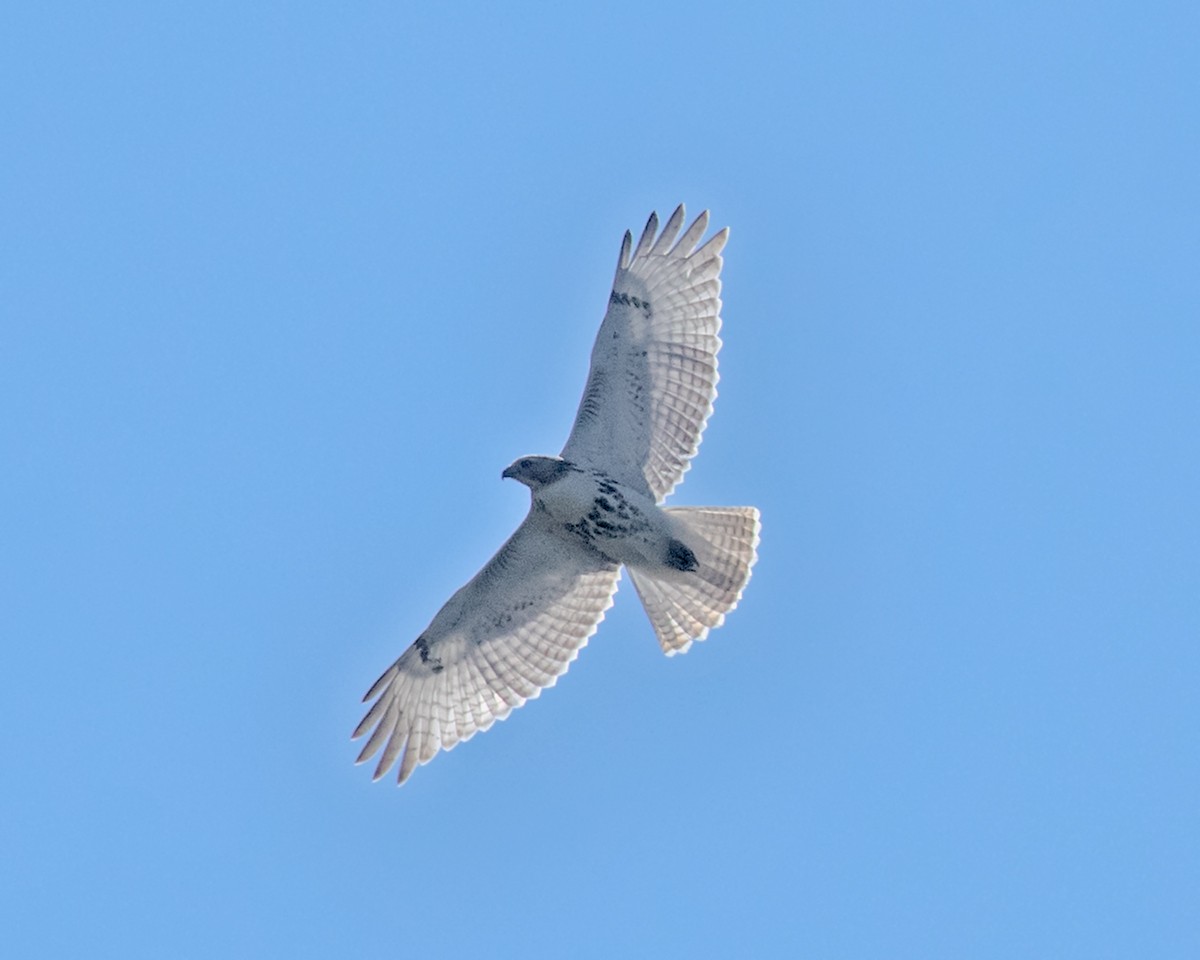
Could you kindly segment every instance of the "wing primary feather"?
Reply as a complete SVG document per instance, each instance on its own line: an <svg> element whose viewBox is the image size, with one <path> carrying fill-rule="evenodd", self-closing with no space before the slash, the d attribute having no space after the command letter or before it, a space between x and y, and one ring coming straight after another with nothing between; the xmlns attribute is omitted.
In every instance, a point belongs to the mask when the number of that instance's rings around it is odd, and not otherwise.
<svg viewBox="0 0 1200 960"><path fill-rule="evenodd" d="M729 227L724 227L710 238L693 256L703 259L720 255L729 238Z"/></svg>
<svg viewBox="0 0 1200 960"><path fill-rule="evenodd" d="M404 783L419 764L424 740L427 735L424 725L419 725L411 733L405 745L403 755L398 757L399 765L397 776L397 785Z"/></svg>
<svg viewBox="0 0 1200 960"><path fill-rule="evenodd" d="M705 209L687 229L671 251L673 255L680 256L686 258L691 256L697 244L707 229L709 218L709 211Z"/></svg>
<svg viewBox="0 0 1200 960"><path fill-rule="evenodd" d="M632 234L628 229L624 235L619 257L618 269L628 269L630 262L630 256L632 244Z"/></svg>
<svg viewBox="0 0 1200 960"><path fill-rule="evenodd" d="M411 734L407 731L403 734L397 729L389 740L372 776L372 781L377 781L383 778L396 761L397 757L402 754L407 756Z"/></svg>
<svg viewBox="0 0 1200 960"><path fill-rule="evenodd" d="M390 734L394 737L396 717L399 711L398 704L393 700L384 715L359 754L356 763L363 763L370 759L379 749Z"/></svg>
<svg viewBox="0 0 1200 960"><path fill-rule="evenodd" d="M664 226L655 243L651 252L657 255L667 255L670 251L673 243L684 221L685 215L684 204L679 204Z"/></svg>
<svg viewBox="0 0 1200 960"><path fill-rule="evenodd" d="M403 783L415 768L423 739L426 735L427 724L430 708L430 691L427 684L419 692L415 703L410 706L410 715L403 739L396 736L389 741L376 772L379 777L384 776L395 763L399 763L398 783Z"/></svg>
<svg viewBox="0 0 1200 960"><path fill-rule="evenodd" d="M398 671L397 665L394 662L379 678L365 694L362 702L367 702L375 698L391 679L395 676Z"/></svg>
<svg viewBox="0 0 1200 960"><path fill-rule="evenodd" d="M381 697L370 709L355 729L351 739L357 739L363 735L367 730L371 728L388 706L388 698Z"/></svg>
<svg viewBox="0 0 1200 960"><path fill-rule="evenodd" d="M644 256L648 253L652 246L658 226L658 217L656 212L652 212L649 217L646 225L633 256L634 260Z"/></svg>

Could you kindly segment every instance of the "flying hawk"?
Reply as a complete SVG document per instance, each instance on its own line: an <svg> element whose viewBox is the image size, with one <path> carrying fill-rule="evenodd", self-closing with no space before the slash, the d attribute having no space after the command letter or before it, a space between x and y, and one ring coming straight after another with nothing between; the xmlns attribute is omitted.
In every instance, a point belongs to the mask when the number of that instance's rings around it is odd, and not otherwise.
<svg viewBox="0 0 1200 960"><path fill-rule="evenodd" d="M699 245L709 222L705 211L680 235L685 215L682 204L658 233L658 217L652 213L635 249L626 231L606 314L592 350L590 372L572 430L560 455L517 458L502 474L531 488L531 506L527 517L494 557L441 608L428 627L368 691L363 701L376 700L352 736L372 731L356 762L365 762L383 749L373 777L378 780L399 761L398 782L403 783L417 766L485 729L557 681L596 629L613 601L622 565L627 568L664 652L672 656L704 637L737 605L755 562L760 527L758 510L752 507L662 507L696 452L716 393L721 300L719 277L728 228Z"/></svg>

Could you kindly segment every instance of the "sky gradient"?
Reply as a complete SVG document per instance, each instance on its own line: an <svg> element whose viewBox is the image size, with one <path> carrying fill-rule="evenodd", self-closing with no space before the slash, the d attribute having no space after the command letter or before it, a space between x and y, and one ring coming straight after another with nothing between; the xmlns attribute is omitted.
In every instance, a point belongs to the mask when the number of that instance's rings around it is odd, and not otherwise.
<svg viewBox="0 0 1200 960"><path fill-rule="evenodd" d="M0 883L6 956L158 958L361 956L1193 957L1200 955L1200 706L1200 389L1200 17L1194 4L934 3L455 5L31 4L7 10L0 34L0 437L1 740ZM760 559L739 610L685 657L663 658L626 578L604 625L555 689L395 787L352 765L361 695L525 515L527 491L498 475L519 454L558 452L571 424L624 231L682 202L727 226L720 395L699 454L672 504L756 504L764 515Z"/></svg>

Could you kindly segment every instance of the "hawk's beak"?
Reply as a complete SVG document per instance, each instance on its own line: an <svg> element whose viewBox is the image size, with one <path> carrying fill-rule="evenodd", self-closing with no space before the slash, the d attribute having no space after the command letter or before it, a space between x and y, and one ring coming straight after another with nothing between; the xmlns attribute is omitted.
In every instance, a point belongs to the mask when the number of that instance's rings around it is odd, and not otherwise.
<svg viewBox="0 0 1200 960"><path fill-rule="evenodd" d="M502 479L515 478L516 476L516 471L512 466L508 466L502 473Z"/></svg>

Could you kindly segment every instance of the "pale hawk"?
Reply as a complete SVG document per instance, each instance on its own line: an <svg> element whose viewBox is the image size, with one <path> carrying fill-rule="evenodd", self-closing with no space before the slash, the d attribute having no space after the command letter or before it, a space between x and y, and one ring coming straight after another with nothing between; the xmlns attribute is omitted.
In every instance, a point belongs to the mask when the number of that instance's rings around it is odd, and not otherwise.
<svg viewBox="0 0 1200 960"><path fill-rule="evenodd" d="M759 513L752 507L661 507L696 453L716 392L721 302L719 277L727 228L700 244L709 222L705 211L681 235L685 213L681 204L659 233L657 216L652 214L635 248L626 232L606 313L592 351L590 371L572 431L559 457L531 456L518 459L502 473L530 487L531 506L527 517L494 557L441 608L428 627L363 697L375 701L352 736L371 733L357 760L362 763L382 750L374 775L377 780L398 762L398 782L403 783L416 767L503 718L557 680L597 628L616 591L621 565L627 568L665 654L680 653L719 624L736 605L749 578L759 538Z"/></svg>

